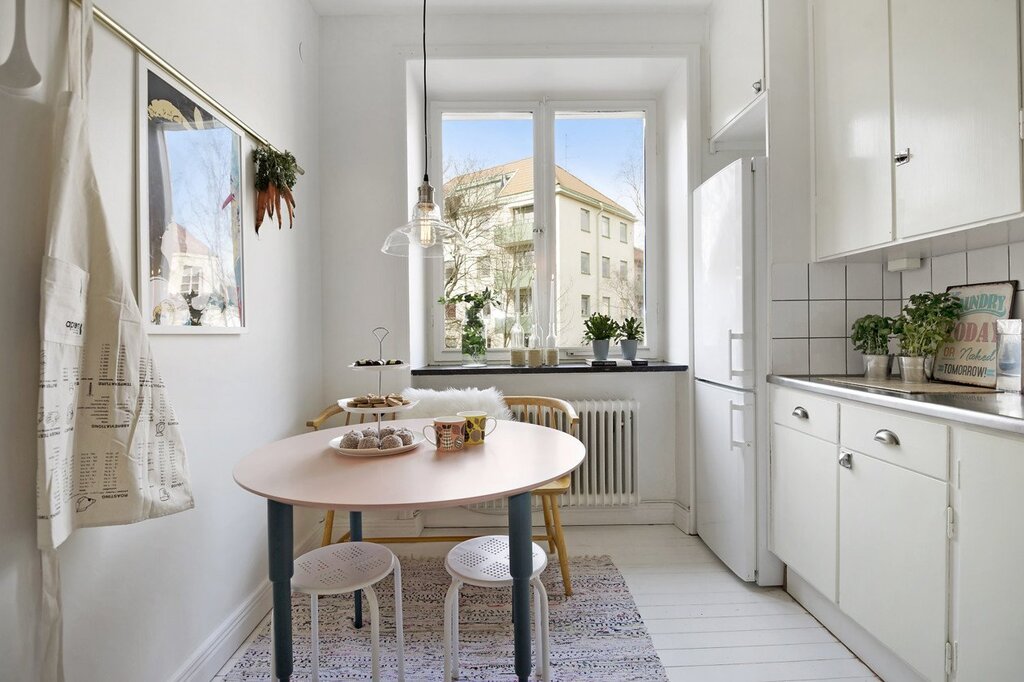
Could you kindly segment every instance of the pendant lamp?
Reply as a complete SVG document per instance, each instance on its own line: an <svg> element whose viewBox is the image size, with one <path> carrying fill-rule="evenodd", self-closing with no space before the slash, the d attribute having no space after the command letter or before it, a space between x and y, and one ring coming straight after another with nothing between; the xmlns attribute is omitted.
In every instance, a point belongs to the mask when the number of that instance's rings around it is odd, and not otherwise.
<svg viewBox="0 0 1024 682"><path fill-rule="evenodd" d="M385 240L381 250L386 254L407 257L417 252L428 258L444 258L446 248L456 248L466 246L462 234L442 221L439 208L434 201L434 189L430 184L427 170L428 166L427 84L426 43L426 0L423 1L423 24L422 37L423 59L423 150L424 170L423 181L418 190L418 198L412 209L410 221L392 231Z"/></svg>

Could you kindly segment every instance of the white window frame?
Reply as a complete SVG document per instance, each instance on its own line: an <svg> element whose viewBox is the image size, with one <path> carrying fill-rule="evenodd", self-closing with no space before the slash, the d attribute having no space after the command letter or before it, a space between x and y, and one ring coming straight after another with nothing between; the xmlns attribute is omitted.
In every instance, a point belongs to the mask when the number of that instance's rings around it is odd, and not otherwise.
<svg viewBox="0 0 1024 682"><path fill-rule="evenodd" d="M599 218L600 224L600 235L602 238L611 239L611 223L610 216L605 215Z"/></svg>
<svg viewBox="0 0 1024 682"><path fill-rule="evenodd" d="M629 231L627 222L619 221L619 239L620 243L628 243Z"/></svg>
<svg viewBox="0 0 1024 682"><path fill-rule="evenodd" d="M601 272L601 279L611 279L611 258L608 256L601 256L600 268Z"/></svg>
<svg viewBox="0 0 1024 682"><path fill-rule="evenodd" d="M546 228L555 223L554 160L555 143L554 132L555 114L561 112L579 112L624 111L644 113L645 215L646 236L645 249L645 336L641 351L646 357L659 358L660 300L663 281L662 268L656 254L660 253L666 229L662 221L657 170L658 125L656 100L648 99L559 99L482 101L438 101L430 103L429 114L433 151L430 163L430 175L435 178L436 202L443 203L443 115L453 113L478 114L529 113L533 115L534 157L534 247L536 267L535 279L540 293L533 297L537 320L547 320L549 296L544 285L555 271L557 239L556 230ZM462 362L461 349L444 349L444 306L435 303L443 292L443 259L425 259L427 283L426 304L431 306L429 349L430 362L441 364ZM575 345L561 347L561 357L568 359L592 356L590 346ZM488 349L488 359L497 362L507 359L508 349ZM542 323L544 335L548 332L546 323ZM617 345L612 352L619 353Z"/></svg>
<svg viewBox="0 0 1024 682"><path fill-rule="evenodd" d="M580 263L580 274L586 276L592 275L592 253L584 251L579 252L581 256ZM583 256L586 255L586 269L584 272L583 265L584 261Z"/></svg>
<svg viewBox="0 0 1024 682"><path fill-rule="evenodd" d="M592 214L590 210L586 208L580 208L580 228L581 232L586 233L591 233L591 220ZM584 224L583 220L584 215L586 216L586 220Z"/></svg>

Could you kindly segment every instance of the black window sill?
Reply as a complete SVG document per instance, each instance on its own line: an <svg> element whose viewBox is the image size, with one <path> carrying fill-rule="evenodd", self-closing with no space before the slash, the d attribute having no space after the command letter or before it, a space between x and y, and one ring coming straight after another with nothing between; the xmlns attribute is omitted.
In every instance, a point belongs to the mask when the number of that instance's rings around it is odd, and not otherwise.
<svg viewBox="0 0 1024 682"><path fill-rule="evenodd" d="M582 362L563 362L556 366L528 367L513 367L509 365L494 364L478 367L466 367L459 365L430 365L412 370L412 376L460 376L483 375L544 374L562 374L585 373L589 374L608 373L682 372L688 371L688 365L659 361L651 361L647 366L636 366L594 367Z"/></svg>

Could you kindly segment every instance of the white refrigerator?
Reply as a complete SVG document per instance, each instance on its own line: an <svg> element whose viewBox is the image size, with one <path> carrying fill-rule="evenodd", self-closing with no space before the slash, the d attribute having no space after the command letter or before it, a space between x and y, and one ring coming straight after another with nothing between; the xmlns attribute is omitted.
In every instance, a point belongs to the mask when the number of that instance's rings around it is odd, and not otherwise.
<svg viewBox="0 0 1024 682"><path fill-rule="evenodd" d="M741 579L766 584L781 584L782 565L767 549L769 472L767 440L758 427L765 419L760 413L765 371L757 365L767 356L757 348L765 313L755 304L766 285L767 158L747 158L733 162L694 191L693 200L694 391L697 532L710 549Z"/></svg>

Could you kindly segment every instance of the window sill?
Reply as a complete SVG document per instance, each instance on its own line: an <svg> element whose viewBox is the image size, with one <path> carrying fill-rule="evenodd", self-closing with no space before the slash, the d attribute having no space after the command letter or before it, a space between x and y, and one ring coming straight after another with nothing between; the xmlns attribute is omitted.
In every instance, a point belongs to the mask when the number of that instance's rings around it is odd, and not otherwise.
<svg viewBox="0 0 1024 682"><path fill-rule="evenodd" d="M412 370L412 376L459 376L508 374L560 374L583 373L634 373L657 372L688 372L688 365L659 361L651 361L647 366L592 367L582 362L563 362L556 366L526 367L515 367L505 364L493 364L477 367L466 367L459 365L430 365Z"/></svg>

